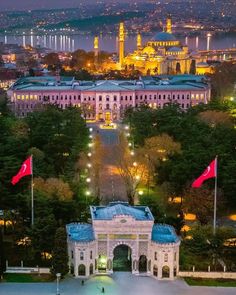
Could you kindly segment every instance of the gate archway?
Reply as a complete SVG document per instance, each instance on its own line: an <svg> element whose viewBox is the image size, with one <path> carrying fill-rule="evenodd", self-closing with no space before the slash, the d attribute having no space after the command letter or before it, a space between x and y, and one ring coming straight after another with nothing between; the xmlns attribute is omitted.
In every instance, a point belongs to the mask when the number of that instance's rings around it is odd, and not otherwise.
<svg viewBox="0 0 236 295"><path fill-rule="evenodd" d="M130 247L124 244L122 244L117 246L116 246L113 251L113 271L131 271L132 269L132 259L131 257L132 251Z"/></svg>

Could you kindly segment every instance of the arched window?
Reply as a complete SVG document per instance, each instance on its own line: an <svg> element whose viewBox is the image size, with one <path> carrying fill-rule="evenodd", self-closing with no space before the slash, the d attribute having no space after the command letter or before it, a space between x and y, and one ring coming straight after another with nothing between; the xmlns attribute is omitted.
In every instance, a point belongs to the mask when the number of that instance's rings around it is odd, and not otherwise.
<svg viewBox="0 0 236 295"><path fill-rule="evenodd" d="M154 255L154 259L157 260L157 252L155 252Z"/></svg>
<svg viewBox="0 0 236 295"><path fill-rule="evenodd" d="M70 268L70 272L73 276L74 272L74 266L75 265L71 264Z"/></svg>
<svg viewBox="0 0 236 295"><path fill-rule="evenodd" d="M155 264L153 267L153 275L157 277L158 275L158 268Z"/></svg>
<svg viewBox="0 0 236 295"><path fill-rule="evenodd" d="M177 269L178 268L174 267L174 272L173 273L175 278L177 275Z"/></svg>
<svg viewBox="0 0 236 295"><path fill-rule="evenodd" d="M170 270L168 266L163 266L162 271L162 278L169 278L170 272Z"/></svg>
<svg viewBox="0 0 236 295"><path fill-rule="evenodd" d="M93 273L93 264L91 262L89 269L89 274L92 275Z"/></svg>
<svg viewBox="0 0 236 295"><path fill-rule="evenodd" d="M85 269L85 265L84 264L80 264L78 268L78 275L81 276L85 276L86 273Z"/></svg>

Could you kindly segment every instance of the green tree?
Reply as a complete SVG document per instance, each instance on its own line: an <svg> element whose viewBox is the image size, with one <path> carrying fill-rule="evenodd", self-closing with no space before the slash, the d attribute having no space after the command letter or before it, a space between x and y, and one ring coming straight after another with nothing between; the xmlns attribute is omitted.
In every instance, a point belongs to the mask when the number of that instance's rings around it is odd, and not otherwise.
<svg viewBox="0 0 236 295"><path fill-rule="evenodd" d="M64 227L62 227L57 229L55 236L54 245L52 256L52 272L55 276L57 272L62 274L62 276L63 276L67 274L69 269L68 266L68 261L67 242L67 238L66 231Z"/></svg>
<svg viewBox="0 0 236 295"><path fill-rule="evenodd" d="M43 59L43 63L47 65L48 67L48 69L53 70L59 69L61 67L61 63L59 57L59 55L57 53L53 52L52 53L48 53Z"/></svg>

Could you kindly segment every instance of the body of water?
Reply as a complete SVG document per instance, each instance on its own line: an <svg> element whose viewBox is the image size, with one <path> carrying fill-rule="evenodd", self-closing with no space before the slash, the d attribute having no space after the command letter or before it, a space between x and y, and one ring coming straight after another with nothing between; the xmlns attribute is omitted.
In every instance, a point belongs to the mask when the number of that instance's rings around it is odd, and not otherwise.
<svg viewBox="0 0 236 295"><path fill-rule="evenodd" d="M21 35L16 36L10 35L5 36L1 35L0 38L0 42L7 44L32 45L30 46L34 47L38 45L49 48L55 51L65 51L72 52L79 48L84 50L89 51L93 50L93 45L94 37L90 35L91 36L77 35L46 35L42 36L32 35ZM213 49L217 49L236 48L236 34L234 35L229 35L197 37L191 37L179 38L182 44L187 44L191 50L200 49L200 50ZM118 38L114 35L110 36L104 35L106 36L100 36L99 40L99 44L100 50L111 52L116 52L118 47ZM131 52L136 49L136 36L127 36L125 44L125 48L126 52ZM151 40L152 36L142 36L143 44L150 40Z"/></svg>

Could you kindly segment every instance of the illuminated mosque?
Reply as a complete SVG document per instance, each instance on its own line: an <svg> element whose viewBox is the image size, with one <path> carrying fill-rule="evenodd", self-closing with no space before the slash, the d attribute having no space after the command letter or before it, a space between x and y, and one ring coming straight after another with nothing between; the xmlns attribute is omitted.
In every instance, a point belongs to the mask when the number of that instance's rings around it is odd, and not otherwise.
<svg viewBox="0 0 236 295"><path fill-rule="evenodd" d="M125 56L125 30L124 23L120 23L119 30L119 61L115 64L106 63L104 69L110 68L120 70L130 69L139 70L143 75L177 74L186 74L190 73L191 64L194 59L196 63L196 74L203 74L211 70L205 62L203 66L203 60L197 55L194 56L190 55L188 46L182 44L172 33L172 21L170 16L167 16L166 25L162 32L158 32L154 37L143 46L142 43L142 38L140 32L137 36L137 49L133 52ZM95 56L98 56L98 37L95 37L94 48Z"/></svg>

